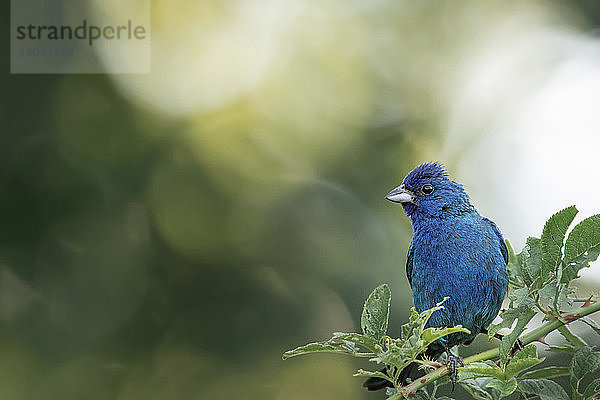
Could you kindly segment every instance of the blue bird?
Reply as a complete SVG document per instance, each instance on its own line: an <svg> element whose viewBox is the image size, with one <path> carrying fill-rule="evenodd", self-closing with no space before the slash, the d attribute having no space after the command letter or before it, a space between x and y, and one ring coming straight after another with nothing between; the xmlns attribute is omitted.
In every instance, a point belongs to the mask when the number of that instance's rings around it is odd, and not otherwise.
<svg viewBox="0 0 600 400"><path fill-rule="evenodd" d="M427 327L450 327L461 325L469 330L471 334L455 333L431 344L425 353L430 357L438 357L446 351L452 384L456 384L458 364L464 365L461 358L449 352L452 347L461 344L470 344L479 333L487 333L487 328L498 314L508 289L507 261L508 253L503 237L495 223L479 214L469 199L461 184L450 180L448 174L442 165L436 162L421 164L409 173L400 185L387 194L386 199L401 204L412 224L413 235L408 252L406 267L407 278L412 289L413 302L417 311L421 312L433 307L447 297L443 309L433 313ZM363 384L371 391L392 385L384 379L371 378ZM414 372L409 367L401 377L405 384L406 376Z"/></svg>

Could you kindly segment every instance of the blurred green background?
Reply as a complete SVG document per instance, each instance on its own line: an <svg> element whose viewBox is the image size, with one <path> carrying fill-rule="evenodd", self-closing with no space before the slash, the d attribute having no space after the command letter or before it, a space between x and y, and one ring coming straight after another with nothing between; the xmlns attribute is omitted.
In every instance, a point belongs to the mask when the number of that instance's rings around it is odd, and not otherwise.
<svg viewBox="0 0 600 400"><path fill-rule="evenodd" d="M403 266L411 229L401 210L382 199L418 162L440 160L464 183L482 213L493 218L519 249L526 235L538 233L547 217L568 199L548 196L564 178L530 179L526 167L532 151L546 156L555 138L504 136L506 132L537 131L517 117L566 118L562 123L583 135L572 144L581 151L598 143L597 96L600 88L597 28L600 21L600 3L593 1L456 2L387 0L229 1L156 0L152 2L152 73L148 75L110 75L112 66L133 60L108 59L100 53L107 75L9 75L8 51L4 51L0 151L0 389L1 399L379 399L383 394L367 394L350 374L364 364L337 356L319 356L281 361L282 352L311 340L328 338L331 332L357 330L363 300L378 283L389 282L393 295L391 334L406 317L411 301ZM599 171L594 159L578 156L584 166L559 165L585 183ZM577 204L591 204L587 214L598 213L598 189L573 184ZM96 2L96 9L116 15L135 13L136 2ZM568 84L583 85L583 92L572 93L544 83L563 77ZM556 108L531 108L541 92L557 100ZM589 120L561 110L589 110ZM466 353L489 346L483 338ZM514 183L522 196L505 193ZM5 33L11 21L2 18Z"/></svg>

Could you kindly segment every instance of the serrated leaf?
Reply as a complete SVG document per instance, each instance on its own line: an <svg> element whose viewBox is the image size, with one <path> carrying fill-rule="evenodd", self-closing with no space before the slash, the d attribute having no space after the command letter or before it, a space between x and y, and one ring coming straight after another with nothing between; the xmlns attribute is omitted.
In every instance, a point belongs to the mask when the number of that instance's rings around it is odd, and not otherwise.
<svg viewBox="0 0 600 400"><path fill-rule="evenodd" d="M391 298L391 293L387 284L383 284L374 289L372 293L368 297L364 305L361 320L361 327L364 334L380 343L386 334L387 330Z"/></svg>
<svg viewBox="0 0 600 400"><path fill-rule="evenodd" d="M551 366L532 371L525 372L522 376L523 378L530 379L551 378L570 375L570 367L559 367Z"/></svg>
<svg viewBox="0 0 600 400"><path fill-rule="evenodd" d="M562 258L562 249L566 232L578 212L575 206L570 206L554 214L545 224L541 238L542 252L542 269L540 274L543 283L547 281L552 277L556 275Z"/></svg>
<svg viewBox="0 0 600 400"><path fill-rule="evenodd" d="M540 300L544 301L544 300L550 304L552 304L553 303L559 289L556 281L551 281L543 286L538 292L538 297L539 295Z"/></svg>
<svg viewBox="0 0 600 400"><path fill-rule="evenodd" d="M496 369L503 373L501 369L491 360L486 360L484 361L476 361L468 364L464 367L459 369L458 373L459 381L465 381L469 379L473 379L484 376L489 376L486 370L491 368L492 369ZM473 372L469 369L474 368ZM493 375L497 373L492 372ZM500 376L499 374L496 376ZM478 370L481 369L482 371Z"/></svg>
<svg viewBox="0 0 600 400"><path fill-rule="evenodd" d="M477 379L471 379L460 383L463 388L475 399L480 400L500 400L500 391L494 388L490 388L486 387L487 383L491 381L491 378L479 378Z"/></svg>
<svg viewBox="0 0 600 400"><path fill-rule="evenodd" d="M575 292L575 288L569 286L565 284L561 284L559 289L558 294L555 298L552 306L555 313L560 314L560 311L566 307L571 307L572 303L569 297Z"/></svg>
<svg viewBox="0 0 600 400"><path fill-rule="evenodd" d="M499 368L496 369L492 368L486 368L468 367L464 367L463 369L465 373L470 373L477 377L489 377L501 380L505 379L504 378L504 372Z"/></svg>
<svg viewBox="0 0 600 400"><path fill-rule="evenodd" d="M401 336L399 337L403 340L406 340L409 336L412 330L412 325L408 323L402 325L400 330Z"/></svg>
<svg viewBox="0 0 600 400"><path fill-rule="evenodd" d="M357 347L352 343L347 342L343 343L316 342L314 343L310 343L306 345L298 347L295 349L287 351L283 354L283 360L296 356L314 353L333 353L359 356L360 353Z"/></svg>
<svg viewBox="0 0 600 400"><path fill-rule="evenodd" d="M507 263L507 270L509 278L509 282L512 287L522 287L525 285L522 274L520 266L520 257L517 262L513 263Z"/></svg>
<svg viewBox="0 0 600 400"><path fill-rule="evenodd" d="M517 321L511 333L503 337L499 347L502 363L505 364L508 360L508 356L518 338L535 314L533 309L527 307L511 308L500 314L502 320L499 324L491 325L488 329L488 334L491 339L498 330L505 328L510 328L513 324L515 320Z"/></svg>
<svg viewBox="0 0 600 400"><path fill-rule="evenodd" d="M600 254L600 246L595 246L597 247L593 247L586 252L580 256L575 258L564 267L563 272L561 279L561 283L568 283L578 277L578 274L581 269L589 267L589 263L596 260Z"/></svg>
<svg viewBox="0 0 600 400"><path fill-rule="evenodd" d="M569 330L569 329L566 325L562 325L558 327L559 334L560 333L572 346L577 347L582 346L586 346L586 343L580 338Z"/></svg>
<svg viewBox="0 0 600 400"><path fill-rule="evenodd" d="M572 261L586 252L600 244L600 214L598 214L587 218L575 226L569 235L565 244L565 260L567 263Z"/></svg>
<svg viewBox="0 0 600 400"><path fill-rule="evenodd" d="M509 362L506 367L504 372L505 374L505 380L512 378L516 376L522 372L538 364L544 360L537 357L537 350L535 345L528 345L523 349L515 354Z"/></svg>
<svg viewBox="0 0 600 400"><path fill-rule="evenodd" d="M503 320L497 324L491 324L488 328L488 336L490 340L492 339L497 332L501 329L506 328L510 328L519 315L520 311L517 307L512 309L509 309L501 313L500 316Z"/></svg>
<svg viewBox="0 0 600 400"><path fill-rule="evenodd" d="M590 383L585 390L583 396L584 400L596 400L593 398L599 394L600 394L600 378L597 378Z"/></svg>
<svg viewBox="0 0 600 400"><path fill-rule="evenodd" d="M414 324L420 316L420 315L413 306L412 308L411 306L411 313L409 317L409 324Z"/></svg>
<svg viewBox="0 0 600 400"><path fill-rule="evenodd" d="M542 258L541 239L533 237L529 237L527 240L526 245L520 254L520 259L521 263L520 268L524 282L528 286L539 287L541 282L540 275L542 267Z"/></svg>
<svg viewBox="0 0 600 400"><path fill-rule="evenodd" d="M568 237L565 244L565 252L564 262L565 266L561 282L565 283L569 282L577 276L578 271L582 268L589 266L589 263L597 259L600 254L600 214L585 219L573 228Z"/></svg>
<svg viewBox="0 0 600 400"><path fill-rule="evenodd" d="M572 305L568 297L574 292L574 289L565 284L559 284L556 279L546 284L543 288L538 291L539 301L543 304L548 304L555 313L559 314L564 307Z"/></svg>
<svg viewBox="0 0 600 400"><path fill-rule="evenodd" d="M517 352L516 352L511 361L515 361L523 359L527 359L532 358L537 359L537 349L535 345L531 344L530 344Z"/></svg>
<svg viewBox="0 0 600 400"><path fill-rule="evenodd" d="M546 379L539 379L537 380L527 379L519 382L518 384L519 390L527 394L531 394L539 396L541 400L570 400L563 388L556 382Z"/></svg>
<svg viewBox="0 0 600 400"><path fill-rule="evenodd" d="M329 342L342 341L346 341L362 347L372 352L376 352L382 348L376 343L374 339L357 333L349 333L335 332Z"/></svg>
<svg viewBox="0 0 600 400"><path fill-rule="evenodd" d="M360 369L352 376L356 377L374 377L383 379L393 383L393 382L389 376L384 373L380 371L369 371L361 369Z"/></svg>
<svg viewBox="0 0 600 400"><path fill-rule="evenodd" d="M473 376L490 377L501 380L505 379L504 371L494 364L493 363L489 364L484 362L473 362L460 369L461 379L468 379ZM472 374L474 375L467 375Z"/></svg>
<svg viewBox="0 0 600 400"><path fill-rule="evenodd" d="M508 396L516 390L517 386L517 382L514 378L507 381L491 380L485 387L493 388L497 389L501 394L500 398Z"/></svg>
<svg viewBox="0 0 600 400"><path fill-rule="evenodd" d="M600 351L596 351L591 348L586 346L587 347L578 347L575 351L571 364L571 375L570 382L574 391L578 391L578 388L581 381L587 374L596 371L600 366Z"/></svg>
<svg viewBox="0 0 600 400"><path fill-rule="evenodd" d="M449 328L428 328L423 331L421 338L426 345L428 345L436 340L453 333L459 332L463 332L469 334L470 332L469 330L460 326Z"/></svg>
<svg viewBox="0 0 600 400"><path fill-rule="evenodd" d="M534 299L530 295L530 289L527 287L523 287L510 292L509 297L513 302L516 307L534 307L535 303Z"/></svg>

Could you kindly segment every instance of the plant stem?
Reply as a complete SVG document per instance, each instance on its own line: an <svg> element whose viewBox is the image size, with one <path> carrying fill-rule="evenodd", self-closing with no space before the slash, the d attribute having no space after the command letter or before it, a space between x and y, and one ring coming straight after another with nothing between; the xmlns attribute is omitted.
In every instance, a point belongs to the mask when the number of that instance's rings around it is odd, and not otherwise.
<svg viewBox="0 0 600 400"><path fill-rule="evenodd" d="M546 336L549 333L559 328L560 326L568 324L584 316L600 311L600 301L586 307L582 307L574 310L570 313L568 321L562 321L554 317L549 321L534 329L520 338L524 346ZM399 400L407 397L415 393L419 389L442 377L448 373L447 367L442 367L433 371L428 374L404 387L400 387L398 393L387 400ZM499 357L499 348L495 348L474 355L464 359L465 365L473 362L494 359Z"/></svg>

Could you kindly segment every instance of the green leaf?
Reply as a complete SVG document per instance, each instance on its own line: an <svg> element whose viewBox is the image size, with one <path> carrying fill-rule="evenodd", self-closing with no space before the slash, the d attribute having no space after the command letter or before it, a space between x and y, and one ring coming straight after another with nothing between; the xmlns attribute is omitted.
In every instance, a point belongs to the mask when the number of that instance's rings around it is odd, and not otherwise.
<svg viewBox="0 0 600 400"><path fill-rule="evenodd" d="M527 346L523 349L515 354L511 360L510 360L505 369L505 380L512 378L516 376L522 372L538 364L544 360L537 357L537 350L535 346L531 344Z"/></svg>
<svg viewBox="0 0 600 400"><path fill-rule="evenodd" d="M527 287L523 287L510 292L509 297L513 302L516 307L532 307L535 305L535 301L530 295L530 289Z"/></svg>
<svg viewBox="0 0 600 400"><path fill-rule="evenodd" d="M361 320L361 327L364 334L380 343L386 334L387 330L391 298L391 293L389 287L385 284L383 284L374 289L372 293L368 297L364 305Z"/></svg>
<svg viewBox="0 0 600 400"><path fill-rule="evenodd" d="M561 282L568 283L573 280L579 277L578 272L584 268L588 268L590 263L596 260L600 254L600 246L597 246L590 249L590 250L579 257L576 258L564 268L563 274Z"/></svg>
<svg viewBox="0 0 600 400"><path fill-rule="evenodd" d="M574 289L564 284L557 283L557 280L553 280L548 283L541 289L538 292L539 299L540 303L549 305L554 312L558 314L564 307L572 305L568 297L573 293Z"/></svg>
<svg viewBox="0 0 600 400"><path fill-rule="evenodd" d="M413 306L410 310L409 322L402 325L401 328L401 338L402 340L406 340L410 335L417 320L419 319L420 315Z"/></svg>
<svg viewBox="0 0 600 400"><path fill-rule="evenodd" d="M311 343L286 352L282 355L284 360L295 356L313 353L324 352L352 355L358 357L370 357L379 351L381 351L381 347L372 338L356 333L342 333L338 332L333 334L333 337L327 341ZM371 352L361 352L361 347Z"/></svg>
<svg viewBox="0 0 600 400"><path fill-rule="evenodd" d="M522 376L524 378L530 379L551 378L570 375L570 368L566 367L559 367L551 366L532 371L525 372Z"/></svg>
<svg viewBox="0 0 600 400"><path fill-rule="evenodd" d="M580 338L571 332L566 325L562 325L557 328L560 333L572 346L577 347L582 346L586 346L586 343Z"/></svg>
<svg viewBox="0 0 600 400"><path fill-rule="evenodd" d="M478 378L476 379L470 379L463 382L463 381L460 382L461 386L475 399L480 400L500 400L500 392L496 389L491 387L487 387L487 384L493 379L489 378Z"/></svg>
<svg viewBox="0 0 600 400"><path fill-rule="evenodd" d="M392 350L389 349L380 353L375 357L374 357L369 361L374 361L382 364L394 366L399 371L405 368L423 351L425 347L424 346L420 347L418 343L413 346L408 345L408 348L396 348Z"/></svg>
<svg viewBox="0 0 600 400"><path fill-rule="evenodd" d="M535 311L531 309L526 309L521 312L517 318L517 322L511 333L503 337L499 346L500 357L503 364L506 364L509 355L517 340L521 334L524 330L526 326L533 317L535 315Z"/></svg>
<svg viewBox="0 0 600 400"><path fill-rule="evenodd" d="M580 256L574 259L564 267L563 272L561 279L561 283L568 283L574 279L578 278L578 273L581 269L589 267L589 263L596 260L600 254L600 245L595 247L591 248L586 252Z"/></svg>
<svg viewBox="0 0 600 400"><path fill-rule="evenodd" d="M540 299L541 300L547 300L548 303L551 304L553 303L558 291L558 286L556 281L552 281L546 284L537 292Z"/></svg>
<svg viewBox="0 0 600 400"><path fill-rule="evenodd" d="M567 239L565 246L565 260L567 263L572 261L586 252L600 244L600 214L598 214L585 219L573 228Z"/></svg>
<svg viewBox="0 0 600 400"><path fill-rule="evenodd" d="M485 386L487 387L494 388L501 392L501 398L508 396L516 390L517 386L517 382L514 378L507 381L492 380Z"/></svg>
<svg viewBox="0 0 600 400"><path fill-rule="evenodd" d="M508 252L508 262L513 264L517 262L517 256L515 253L515 251L512 246L508 240L509 239L504 239L504 244L506 244L506 249Z"/></svg>
<svg viewBox="0 0 600 400"><path fill-rule="evenodd" d="M598 379L593 380L587 387L584 392L583 397L586 400L591 400L600 393L600 378L596 378Z"/></svg>
<svg viewBox="0 0 600 400"><path fill-rule="evenodd" d="M393 382L389 376L380 371L369 371L361 369L360 369L352 376L356 377L374 377L383 379L393 383Z"/></svg>
<svg viewBox="0 0 600 400"><path fill-rule="evenodd" d="M507 248L508 256L508 263L516 263L517 261L516 255L512 246L509 240L507 239L505 239L505 244Z"/></svg>
<svg viewBox="0 0 600 400"><path fill-rule="evenodd" d="M571 363L571 375L570 382L574 391L578 391L578 388L581 381L587 374L596 371L600 366L600 351L596 351L589 347L578 347L576 350Z"/></svg>
<svg viewBox="0 0 600 400"><path fill-rule="evenodd" d="M526 285L530 286L539 287L540 285L540 280L539 280L542 267L542 258L541 239L533 237L529 237L527 240L526 245L520 254L521 265L520 267L523 279Z"/></svg>
<svg viewBox="0 0 600 400"><path fill-rule="evenodd" d="M534 344L529 344L514 355L511 361L517 361L519 360L532 358L537 359L537 349Z"/></svg>
<svg viewBox="0 0 600 400"><path fill-rule="evenodd" d="M539 379L537 380L527 379L519 382L518 384L519 390L527 394L531 394L539 396L541 400L570 400L563 388L556 382L546 379Z"/></svg>
<svg viewBox="0 0 600 400"><path fill-rule="evenodd" d="M505 376L504 371L493 363L494 362L487 361L483 362L476 362L470 363L464 367L460 369L459 375L462 380L470 379L476 377L490 377L501 380L505 380Z"/></svg>
<svg viewBox="0 0 600 400"><path fill-rule="evenodd" d="M349 333L335 332L329 342L337 342L346 341L362 347L372 352L376 352L382 349L372 338L356 333Z"/></svg>
<svg viewBox="0 0 600 400"><path fill-rule="evenodd" d="M491 324L488 328L488 334L490 341L497 332L501 329L506 328L510 328L521 312L519 308L511 308L501 313L500 316L503 320L497 324Z"/></svg>
<svg viewBox="0 0 600 400"><path fill-rule="evenodd" d="M561 282L567 283L576 278L580 269L589 266L589 263L597 259L600 254L600 213L584 220L573 228L568 237L565 244L565 254L564 261L565 267L563 271Z"/></svg>
<svg viewBox="0 0 600 400"><path fill-rule="evenodd" d="M561 310L568 306L572 306L569 296L574 292L574 288L570 287L565 284L560 284L557 280L553 280L546 284L543 288L538 291L539 300L541 304L546 304L557 314L559 314Z"/></svg>
<svg viewBox="0 0 600 400"><path fill-rule="evenodd" d="M510 328L516 319L517 321L515 326L510 334L504 336L501 341L499 348L500 352L500 356L503 364L506 364L508 360L508 356L518 338L535 314L535 312L532 308L526 307L520 307L518 308L511 308L500 314L502 320L499 324L491 325L488 329L488 334L491 339L498 330L505 328Z"/></svg>
<svg viewBox="0 0 600 400"><path fill-rule="evenodd" d="M541 274L542 282L546 282L553 276L557 274L562 257L562 249L566 232L578 212L574 205L555 213L545 224L541 238L542 250L542 267Z"/></svg>
<svg viewBox="0 0 600 400"><path fill-rule="evenodd" d="M409 336L412 329L412 328L411 324L406 323L408 324L403 324L401 327L400 333L401 333L400 337L402 340L406 340Z"/></svg>
<svg viewBox="0 0 600 400"><path fill-rule="evenodd" d="M331 353L344 354L358 356L368 356L373 354L371 353L360 353L357 347L353 343L347 342L333 343L328 341L326 342L317 342L298 347L295 349L287 351L283 354L283 360L296 356L314 353Z"/></svg>
<svg viewBox="0 0 600 400"><path fill-rule="evenodd" d="M587 316L584 316L579 319L579 320L585 323L590 327L598 334L600 335L600 324L599 324L594 320L591 318Z"/></svg>
<svg viewBox="0 0 600 400"><path fill-rule="evenodd" d="M458 332L463 332L469 334L470 332L469 330L460 326L450 328L428 328L423 331L421 338L424 342L426 346L427 345L447 335Z"/></svg>

